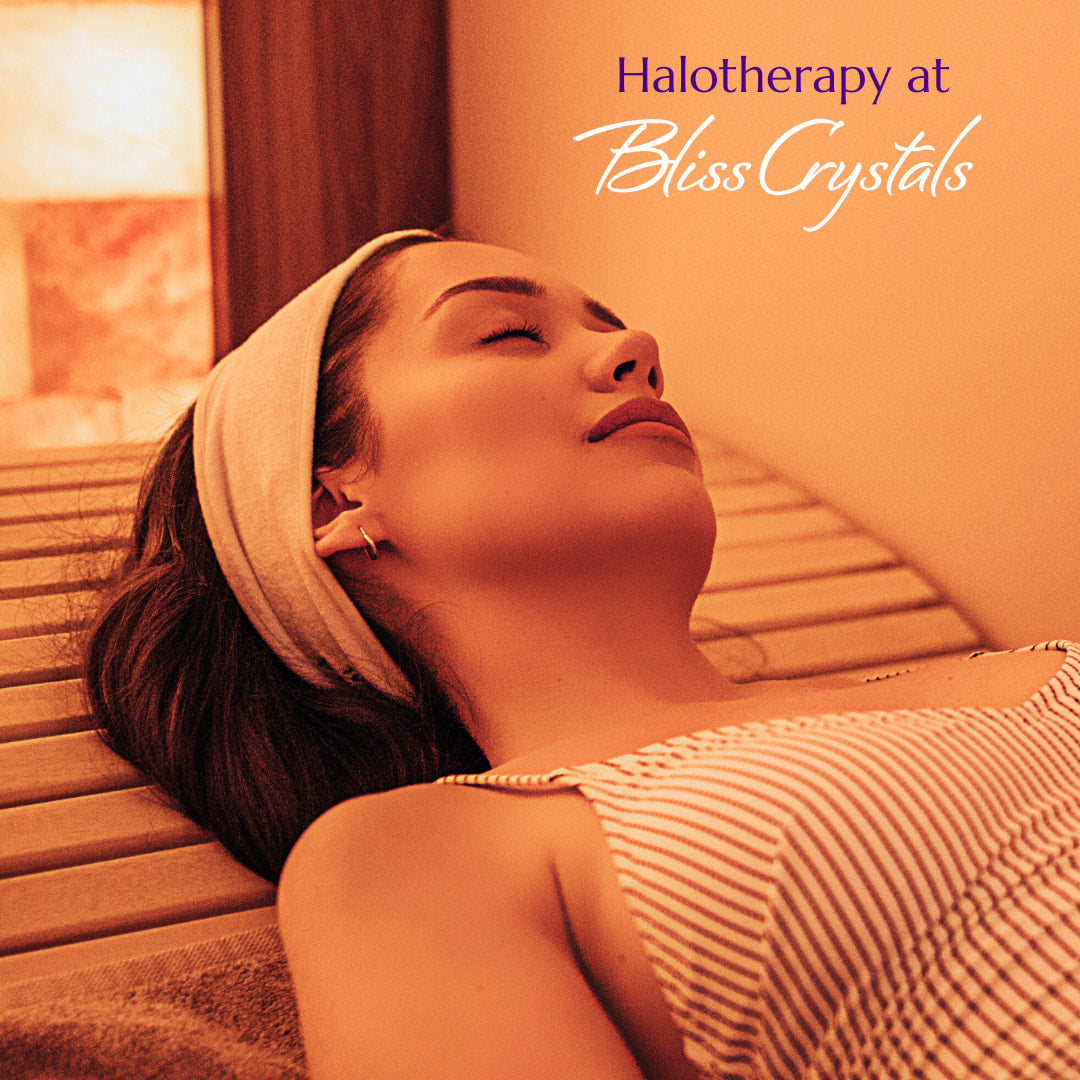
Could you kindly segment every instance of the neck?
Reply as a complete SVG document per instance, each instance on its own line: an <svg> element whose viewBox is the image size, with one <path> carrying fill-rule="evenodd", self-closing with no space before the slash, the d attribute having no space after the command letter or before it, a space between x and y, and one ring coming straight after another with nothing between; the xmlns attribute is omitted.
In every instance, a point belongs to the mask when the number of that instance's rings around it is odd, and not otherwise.
<svg viewBox="0 0 1080 1080"><path fill-rule="evenodd" d="M611 588L592 580L575 585L562 581L557 591L548 582L513 588L469 588L424 608L439 647L439 662L452 671L459 686L470 731L494 767L522 758L537 759L538 750L568 742L582 753L601 732L606 742L647 729L698 703L721 702L741 695L740 689L708 663L691 639L688 626L693 594L673 598L670 591L639 582L631 589L624 580Z"/></svg>

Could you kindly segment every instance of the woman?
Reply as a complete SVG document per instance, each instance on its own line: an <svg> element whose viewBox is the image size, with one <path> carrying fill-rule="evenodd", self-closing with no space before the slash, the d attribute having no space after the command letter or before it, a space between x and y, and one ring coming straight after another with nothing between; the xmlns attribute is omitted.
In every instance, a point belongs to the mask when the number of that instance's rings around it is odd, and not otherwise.
<svg viewBox="0 0 1080 1080"><path fill-rule="evenodd" d="M409 232L377 239L303 294L217 368L144 490L129 563L89 645L88 682L96 711L118 749L152 774L247 862L272 877L301 830L280 882L279 912L314 1077L687 1078L702 1076L1074 1076L1080 1074L1079 652L1063 645L934 665L870 684L836 678L735 685L704 661L688 634L689 611L709 565L715 524L694 446L677 415L660 401L664 385L654 340L521 254Z"/></svg>

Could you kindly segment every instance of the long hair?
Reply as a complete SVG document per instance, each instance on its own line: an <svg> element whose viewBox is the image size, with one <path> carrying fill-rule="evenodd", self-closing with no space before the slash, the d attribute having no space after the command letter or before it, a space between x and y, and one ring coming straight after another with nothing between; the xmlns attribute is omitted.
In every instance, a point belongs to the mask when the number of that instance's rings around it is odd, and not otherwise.
<svg viewBox="0 0 1080 1080"><path fill-rule="evenodd" d="M373 623L374 632L412 685L415 701L407 704L370 684L336 677L329 687L315 687L292 672L265 644L239 605L218 564L199 507L195 481L192 407L181 418L143 479L130 542L89 632L84 657L85 688L92 714L108 744L148 776L195 821L213 832L237 859L272 882L277 880L287 854L303 830L322 812L346 798L487 767L486 758L468 734L438 674L419 648ZM315 466L339 467L357 456L373 464L378 454L377 422L359 388L364 344L380 325L386 310L386 263L401 248L428 238L412 238L384 247L354 273L335 306L323 348L315 436Z"/></svg>

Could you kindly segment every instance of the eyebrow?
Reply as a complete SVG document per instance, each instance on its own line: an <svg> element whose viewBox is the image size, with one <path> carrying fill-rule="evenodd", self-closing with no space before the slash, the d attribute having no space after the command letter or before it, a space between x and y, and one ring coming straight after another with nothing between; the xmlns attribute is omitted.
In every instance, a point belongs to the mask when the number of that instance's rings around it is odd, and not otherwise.
<svg viewBox="0 0 1080 1080"><path fill-rule="evenodd" d="M587 297L584 302L586 309L599 320L619 330L625 330L626 326L624 322L608 308L594 299Z"/></svg>
<svg viewBox="0 0 1080 1080"><path fill-rule="evenodd" d="M544 286L530 278L510 276L494 276L471 279L452 286L441 293L425 312L423 319L428 319L446 302L453 297L467 292L486 291L540 298L547 294ZM625 323L608 308L594 299L586 297L583 305L589 313L599 320L619 330L626 329Z"/></svg>

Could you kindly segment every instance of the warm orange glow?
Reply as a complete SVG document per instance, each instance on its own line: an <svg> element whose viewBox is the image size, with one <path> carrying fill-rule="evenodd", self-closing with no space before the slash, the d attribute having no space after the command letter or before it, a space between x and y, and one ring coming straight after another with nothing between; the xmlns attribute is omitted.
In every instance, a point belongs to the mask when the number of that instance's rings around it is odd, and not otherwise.
<svg viewBox="0 0 1080 1080"><path fill-rule="evenodd" d="M211 356L206 103L201 2L58 3L41 0L0 0L0 428L4 434L1 450L147 437L192 396Z"/></svg>
<svg viewBox="0 0 1080 1080"><path fill-rule="evenodd" d="M199 194L206 192L206 120L201 9L197 4L96 3L84 5L36 3L0 7L0 200L27 201Z"/></svg>

